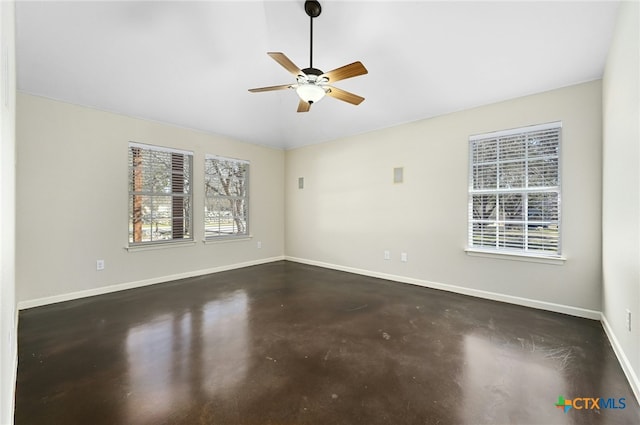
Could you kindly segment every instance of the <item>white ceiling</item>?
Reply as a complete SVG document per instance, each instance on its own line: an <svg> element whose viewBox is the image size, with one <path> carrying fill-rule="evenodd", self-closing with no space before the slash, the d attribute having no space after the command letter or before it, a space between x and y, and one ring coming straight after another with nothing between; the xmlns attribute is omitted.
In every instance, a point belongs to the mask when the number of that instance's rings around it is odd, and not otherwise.
<svg viewBox="0 0 640 425"><path fill-rule="evenodd" d="M294 83L292 75L265 54L269 51L281 51L302 69L309 66L309 18L304 11L304 0L266 1L133 2L125 1L87 2L19 1L16 6L18 87L21 91L73 103L232 137L238 140L286 149L353 135L494 102L601 78L614 26L618 2L535 2L322 1L322 14L314 20L314 67L327 71L360 59L370 72L366 75L337 82L335 86L367 98L359 107L329 97L313 105L309 113L296 113L298 98L293 90L249 94L248 88Z"/></svg>

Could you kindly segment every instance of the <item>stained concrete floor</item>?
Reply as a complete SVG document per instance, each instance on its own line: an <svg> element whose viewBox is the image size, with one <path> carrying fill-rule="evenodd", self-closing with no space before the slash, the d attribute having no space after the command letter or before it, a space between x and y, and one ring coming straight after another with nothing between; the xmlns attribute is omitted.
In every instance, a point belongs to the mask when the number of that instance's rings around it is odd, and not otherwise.
<svg viewBox="0 0 640 425"><path fill-rule="evenodd" d="M289 262L278 262L22 311L19 318L19 356L15 424L122 425L187 424L395 424L640 424L640 409L599 322ZM555 406L560 396L576 404L566 412Z"/></svg>

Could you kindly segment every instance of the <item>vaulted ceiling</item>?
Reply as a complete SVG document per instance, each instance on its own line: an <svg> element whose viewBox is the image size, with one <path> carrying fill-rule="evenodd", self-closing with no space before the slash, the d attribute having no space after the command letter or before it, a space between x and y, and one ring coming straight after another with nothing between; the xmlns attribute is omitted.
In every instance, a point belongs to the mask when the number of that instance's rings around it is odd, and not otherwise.
<svg viewBox="0 0 640 425"><path fill-rule="evenodd" d="M248 88L293 83L293 77L265 53L269 51L282 51L301 69L309 66L309 20L302 0L266 1L112 1L98 2L18 1L16 6L18 90L76 104L222 135L247 142L286 149L339 138L517 97L601 78L615 22L618 2L570 1L527 2L381 1L322 1L322 14L314 20L313 66L327 71L360 59L370 72L366 75L338 82L334 85L366 98L358 107L329 97L313 105L309 113L296 113L298 99L294 90L249 94Z"/></svg>

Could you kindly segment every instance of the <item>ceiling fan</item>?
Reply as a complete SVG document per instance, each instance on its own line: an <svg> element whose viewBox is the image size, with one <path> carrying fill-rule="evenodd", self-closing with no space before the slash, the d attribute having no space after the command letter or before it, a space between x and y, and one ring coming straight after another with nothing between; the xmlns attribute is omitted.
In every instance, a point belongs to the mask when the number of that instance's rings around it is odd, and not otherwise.
<svg viewBox="0 0 640 425"><path fill-rule="evenodd" d="M334 82L366 74L367 70L362 63L358 61L335 69L326 73L313 67L313 19L319 16L321 12L321 4L316 0L307 0L304 5L306 14L310 17L310 66L302 70L296 65L284 54L280 52L268 52L267 54L293 75L297 83L250 89L252 93L288 89L295 89L300 99L297 112L306 112L310 110L310 105L322 99L326 95L356 105L360 105L364 98L344 90L328 85Z"/></svg>

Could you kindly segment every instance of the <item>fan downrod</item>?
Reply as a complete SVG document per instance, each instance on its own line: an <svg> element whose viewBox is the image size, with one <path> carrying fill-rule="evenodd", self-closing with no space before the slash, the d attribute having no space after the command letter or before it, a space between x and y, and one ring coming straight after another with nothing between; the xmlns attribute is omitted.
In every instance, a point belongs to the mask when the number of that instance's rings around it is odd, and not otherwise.
<svg viewBox="0 0 640 425"><path fill-rule="evenodd" d="M306 13L309 17L314 18L318 17L321 13L322 8L318 0L306 0L304 5L305 11Z"/></svg>

